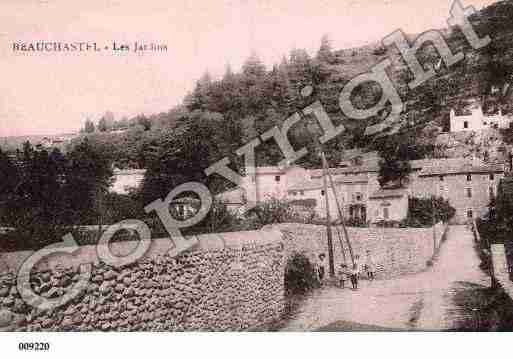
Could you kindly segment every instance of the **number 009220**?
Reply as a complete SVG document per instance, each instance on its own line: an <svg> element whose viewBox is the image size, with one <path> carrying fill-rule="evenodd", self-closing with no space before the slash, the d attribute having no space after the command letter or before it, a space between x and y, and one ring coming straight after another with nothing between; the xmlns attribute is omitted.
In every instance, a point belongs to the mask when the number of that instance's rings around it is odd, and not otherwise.
<svg viewBox="0 0 513 359"><path fill-rule="evenodd" d="M47 342L20 342L19 345L19 350L22 351L48 351L51 345Z"/></svg>

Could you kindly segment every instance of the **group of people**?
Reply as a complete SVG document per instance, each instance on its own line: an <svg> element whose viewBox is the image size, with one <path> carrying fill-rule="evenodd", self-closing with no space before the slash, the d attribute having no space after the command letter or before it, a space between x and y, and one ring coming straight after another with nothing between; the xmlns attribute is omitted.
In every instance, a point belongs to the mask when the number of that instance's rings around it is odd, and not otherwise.
<svg viewBox="0 0 513 359"><path fill-rule="evenodd" d="M352 288L354 290L358 289L358 282L364 272L369 280L374 280L375 274L375 264L370 250L367 250L365 260L362 262L359 255L355 255L354 262L349 268L348 265L344 263L340 264L337 274L339 286L344 289L345 283L349 278L351 282ZM324 253L319 254L319 262L317 267L317 271L319 282L323 285L326 272L326 257Z"/></svg>

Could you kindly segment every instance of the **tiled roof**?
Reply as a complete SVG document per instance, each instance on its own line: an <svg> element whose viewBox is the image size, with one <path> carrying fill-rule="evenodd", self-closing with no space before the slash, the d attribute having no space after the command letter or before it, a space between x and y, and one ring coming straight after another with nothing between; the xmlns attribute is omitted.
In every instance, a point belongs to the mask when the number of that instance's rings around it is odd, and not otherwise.
<svg viewBox="0 0 513 359"><path fill-rule="evenodd" d="M349 175L341 177L340 176L334 179L335 183L366 183L368 182L368 178L366 175L362 174L358 174L356 175Z"/></svg>
<svg viewBox="0 0 513 359"><path fill-rule="evenodd" d="M287 171L284 168L276 166L265 166L263 167L256 167L255 172L255 173L260 174L283 174Z"/></svg>
<svg viewBox="0 0 513 359"><path fill-rule="evenodd" d="M360 166L352 166L341 168L330 168L329 170L332 175L349 174L353 173L356 174L374 172L379 172L379 165L369 164L365 164ZM318 178L322 177L323 173L323 169L317 169L313 170L310 170L310 176L313 178Z"/></svg>
<svg viewBox="0 0 513 359"><path fill-rule="evenodd" d="M400 189L381 189L373 193L369 198L370 199L393 198L396 197L402 197L408 194L408 190L403 188L398 188Z"/></svg>
<svg viewBox="0 0 513 359"><path fill-rule="evenodd" d="M452 174L475 173L493 173L504 172L504 168L503 164L488 164L480 163L463 159L440 160L442 161L436 160L430 165L424 167L418 176L426 176L437 175Z"/></svg>
<svg viewBox="0 0 513 359"><path fill-rule="evenodd" d="M308 190L312 190L319 189L323 188L323 182L322 178L315 178L317 179L304 180L306 181L299 182L293 185L289 186L288 191Z"/></svg>
<svg viewBox="0 0 513 359"><path fill-rule="evenodd" d="M291 191L304 190L308 190L321 189L324 185L323 181L322 176L320 177L314 178L297 183L289 186L288 190ZM334 178L335 184L348 184L365 183L369 182L366 176L358 175L360 176L353 176ZM331 187L329 180L328 181L328 187Z"/></svg>
<svg viewBox="0 0 513 359"><path fill-rule="evenodd" d="M429 167L433 165L435 160L431 159L422 159L418 160L414 160L410 161L411 168L414 170L419 170L424 168L425 167Z"/></svg>

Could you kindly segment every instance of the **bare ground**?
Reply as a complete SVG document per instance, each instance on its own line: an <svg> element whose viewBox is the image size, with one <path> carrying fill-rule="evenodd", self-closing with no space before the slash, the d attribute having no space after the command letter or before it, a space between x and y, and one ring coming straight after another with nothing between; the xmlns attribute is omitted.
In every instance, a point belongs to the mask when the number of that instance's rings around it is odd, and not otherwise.
<svg viewBox="0 0 513 359"><path fill-rule="evenodd" d="M479 267L480 260L474 248L473 235L466 226L450 226L446 241L442 246L439 255L433 266L421 273L388 280L370 281L361 281L361 286L357 291L332 287L327 287L317 290L304 299L295 309L293 314L281 330L287 331L336 330L422 330L426 331L439 330L471 330L480 326L482 307L482 302L472 304L471 298L475 297L474 291L486 291L491 279Z"/></svg>

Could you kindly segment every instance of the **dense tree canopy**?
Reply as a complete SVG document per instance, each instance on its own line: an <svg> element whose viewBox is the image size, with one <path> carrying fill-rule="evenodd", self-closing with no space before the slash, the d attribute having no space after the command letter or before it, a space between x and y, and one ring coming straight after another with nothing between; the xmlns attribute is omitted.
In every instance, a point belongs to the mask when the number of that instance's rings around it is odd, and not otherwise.
<svg viewBox="0 0 513 359"><path fill-rule="evenodd" d="M33 150L29 144L25 145L24 151L15 163L0 151L0 174L4 180L0 189L0 222L2 226L14 227L15 231L12 237L19 241L23 241L26 247L39 248L47 244L60 241L62 236L74 225L96 223L101 213L97 203L107 191L112 174L109 161L94 149L86 140L67 155L63 155L60 151L56 149L49 152L45 150Z"/></svg>

